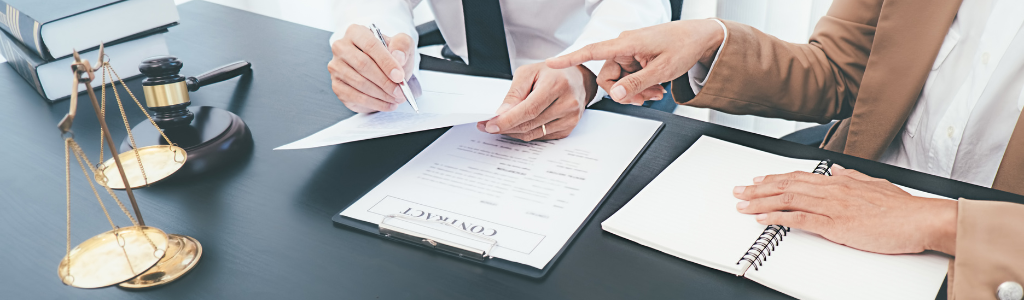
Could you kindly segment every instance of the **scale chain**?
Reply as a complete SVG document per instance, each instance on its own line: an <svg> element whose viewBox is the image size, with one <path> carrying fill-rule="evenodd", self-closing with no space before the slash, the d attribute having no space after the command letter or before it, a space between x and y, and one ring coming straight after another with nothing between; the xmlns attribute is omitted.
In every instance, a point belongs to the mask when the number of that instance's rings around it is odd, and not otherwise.
<svg viewBox="0 0 1024 300"><path fill-rule="evenodd" d="M151 123L161 135L169 145L177 146L176 144L172 143L170 139L166 136L162 129L158 126L142 105L129 89L126 88L126 86L121 78L112 67L108 68L113 75L111 79L113 81L114 77L118 80L128 93L130 97L134 100L139 108L144 114Z"/></svg>
<svg viewBox="0 0 1024 300"><path fill-rule="evenodd" d="M70 193L71 195L70 186L70 174L69 145L70 139L66 139L64 144L66 184L66 253L66 258L70 260L70 223L71 219L70 208ZM70 274L70 264L67 264L67 273Z"/></svg>
<svg viewBox="0 0 1024 300"><path fill-rule="evenodd" d="M123 107L122 102L117 91L113 76L111 76L111 86L117 102L130 142L145 183L144 186L148 186L149 184L148 178L144 169L134 138ZM103 64L104 73L109 72L113 73L113 68L107 63ZM121 82L123 88L131 95L130 91L120 78L117 79ZM103 85L105 86L106 82L104 80ZM134 99L133 94L132 97Z"/></svg>
<svg viewBox="0 0 1024 300"><path fill-rule="evenodd" d="M90 180L87 180L95 196L102 208L107 219L113 229L117 228L105 207L92 181ZM84 156L84 152L80 152L77 144L72 140L69 142L72 146L72 148L75 152L76 161L78 162L82 170L84 176L88 179L89 176L85 167L83 164L81 156ZM70 185L70 182L67 183Z"/></svg>
<svg viewBox="0 0 1024 300"><path fill-rule="evenodd" d="M79 145L71 138L67 138L67 142L71 147L87 179L89 175L86 173L85 166L88 165L95 176L103 179L103 187L114 200L122 211L129 219L134 226L137 227L153 248L157 249L156 245L149 237L132 215L129 212L113 191L113 190L106 185L107 178L93 166ZM113 224L112 219L106 209L94 185L91 180L87 180L111 225L114 230L119 228ZM68 248L70 248L70 218L68 220ZM70 189L70 178L68 174L67 179L67 188ZM70 191L68 194L68 203L70 203ZM67 214L70 216L70 210ZM85 161L84 165L81 160ZM69 170L69 166L65 169Z"/></svg>
<svg viewBox="0 0 1024 300"><path fill-rule="evenodd" d="M107 72L104 70L101 75L102 75L101 95L100 114L101 118L105 118L106 98L106 93L105 86L107 76ZM99 157L97 163L97 168L101 170L105 168L102 164L104 160L104 137L102 129L100 129L100 142L99 140L100 152Z"/></svg>

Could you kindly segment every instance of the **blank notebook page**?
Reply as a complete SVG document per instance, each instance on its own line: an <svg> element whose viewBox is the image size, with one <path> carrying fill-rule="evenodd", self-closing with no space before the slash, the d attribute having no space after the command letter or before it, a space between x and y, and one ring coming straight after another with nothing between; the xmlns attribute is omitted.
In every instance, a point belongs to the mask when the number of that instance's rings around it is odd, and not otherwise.
<svg viewBox="0 0 1024 300"><path fill-rule="evenodd" d="M769 174L780 174L798 170L811 172L819 161L791 159L703 136L678 158L636 196L616 213L601 224L603 229L648 247L719 270L735 274L739 273L737 262L767 226L757 223L753 216L741 214L734 209L738 201L732 194L733 187L743 185L751 185L754 177Z"/></svg>
<svg viewBox="0 0 1024 300"><path fill-rule="evenodd" d="M731 193L735 186L752 184L753 177L797 171L812 171L819 161L791 159L703 136L627 204L602 224L603 229L648 247L700 264L734 274L740 273L737 263L767 226L756 223L754 216L738 213L734 207L738 201ZM752 267L744 275L750 279L789 295L803 299L934 299L946 273L948 257L938 254L885 255L861 251L831 242L815 234L793 229L757 271ZM913 195L939 198L934 195L904 188Z"/></svg>
<svg viewBox="0 0 1024 300"><path fill-rule="evenodd" d="M759 270L749 269L745 277L799 299L934 299L946 275L949 260L945 255L929 253L920 254L886 255L862 251L831 242L815 234L795 229L789 233Z"/></svg>

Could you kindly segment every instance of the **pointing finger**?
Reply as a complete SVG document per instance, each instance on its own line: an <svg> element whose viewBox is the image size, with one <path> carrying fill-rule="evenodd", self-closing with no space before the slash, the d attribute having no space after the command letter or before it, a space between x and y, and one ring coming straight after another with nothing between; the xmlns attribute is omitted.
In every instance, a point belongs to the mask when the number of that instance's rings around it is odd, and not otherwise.
<svg viewBox="0 0 1024 300"><path fill-rule="evenodd" d="M588 45L580 49L568 54L546 60L547 67L557 69L562 69L577 65L594 60L605 60L613 58L617 56L632 56L631 48L625 40L615 39Z"/></svg>

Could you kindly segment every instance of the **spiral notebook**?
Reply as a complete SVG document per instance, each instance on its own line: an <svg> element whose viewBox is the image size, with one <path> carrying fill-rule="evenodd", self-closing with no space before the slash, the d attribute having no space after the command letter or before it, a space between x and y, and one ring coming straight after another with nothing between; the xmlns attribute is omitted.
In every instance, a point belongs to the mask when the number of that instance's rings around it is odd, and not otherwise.
<svg viewBox="0 0 1024 300"><path fill-rule="evenodd" d="M627 204L601 224L604 230L643 245L692 262L747 278L791 296L802 299L935 299L947 272L949 257L938 252L898 255L886 255L862 251L834 243L818 235L801 230L774 225L767 227L756 222L753 216L738 213L734 207L738 201L732 194L733 187L752 184L752 179L759 175L788 173L794 171L813 171L828 177L829 162L788 158L703 136ZM943 198L938 196L911 189L903 189L917 196Z"/></svg>

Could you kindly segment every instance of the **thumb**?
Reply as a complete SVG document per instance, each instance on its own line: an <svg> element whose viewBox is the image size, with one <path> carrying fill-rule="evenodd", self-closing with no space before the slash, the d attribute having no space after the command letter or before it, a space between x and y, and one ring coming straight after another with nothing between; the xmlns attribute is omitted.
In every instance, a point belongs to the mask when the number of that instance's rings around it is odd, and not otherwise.
<svg viewBox="0 0 1024 300"><path fill-rule="evenodd" d="M406 77L411 76L411 67L415 60L411 59L415 54L415 50L413 47L413 40L408 34L400 33L392 37L385 37L388 42L388 49L390 53L395 60L397 64L401 66L406 72Z"/></svg>
<svg viewBox="0 0 1024 300"><path fill-rule="evenodd" d="M667 73L664 66L660 63L659 59L649 62L646 67L632 74L625 76L617 81L608 92L613 99L621 103L624 99L628 99L642 92L648 87L672 80Z"/></svg>
<svg viewBox="0 0 1024 300"><path fill-rule="evenodd" d="M513 107L525 100L525 99L531 92L536 79L536 74L531 74L524 72L518 76L514 76L509 90L501 105L494 114L500 115L506 112Z"/></svg>

